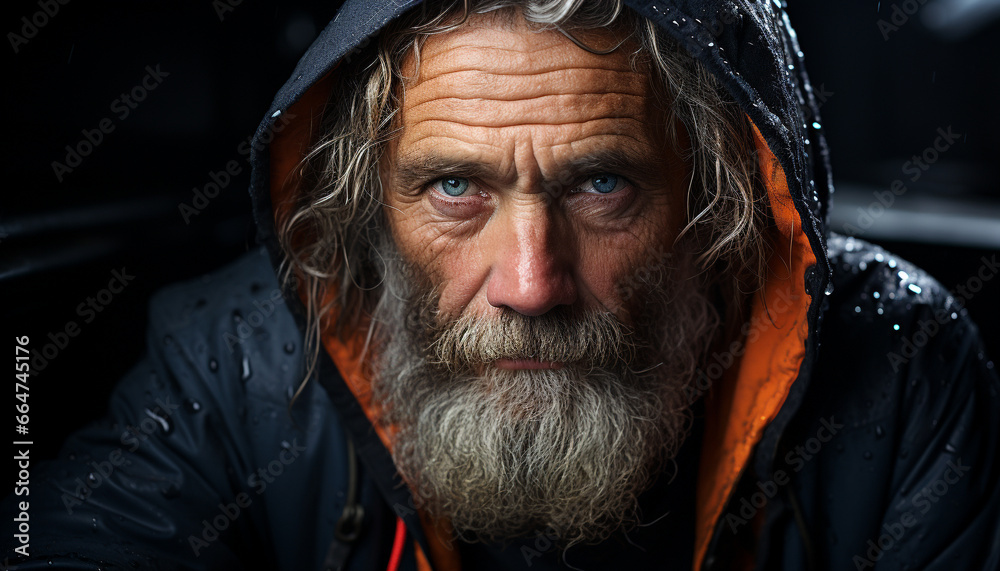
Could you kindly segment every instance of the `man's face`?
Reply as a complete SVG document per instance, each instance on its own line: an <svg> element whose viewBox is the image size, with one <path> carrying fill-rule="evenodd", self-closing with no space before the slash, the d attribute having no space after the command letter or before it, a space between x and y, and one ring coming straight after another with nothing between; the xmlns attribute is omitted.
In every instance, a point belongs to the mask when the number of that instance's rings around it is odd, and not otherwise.
<svg viewBox="0 0 1000 571"><path fill-rule="evenodd" d="M390 232L375 254L384 262L383 292L373 317L380 333L372 389L382 408L382 422L393 427L392 455L397 467L432 515L446 517L458 531L488 538L509 537L543 529L567 543L603 538L634 518L639 494L652 482L660 461L676 453L685 435L688 401L684 390L715 328L715 314L684 256L667 256L682 220L685 169L665 141L663 121L644 70L632 71L626 47L604 57L588 53L557 32L531 33L524 24L503 27L476 17L459 31L430 37L423 49L419 75L406 90L400 119L404 131L382 165ZM588 35L590 45L614 45L609 33Z"/></svg>
<svg viewBox="0 0 1000 571"><path fill-rule="evenodd" d="M454 32L431 36L422 47L419 75L406 88L401 114L402 133L383 164L388 219L401 255L427 273L439 288L441 317L452 320L462 314L486 316L504 307L527 316L539 316L561 305L612 312L625 323L633 321L623 303L621 286L654 252L669 249L683 220L686 167L666 142L662 107L652 95L648 70L632 70L629 44L606 56L586 52L557 31L531 32L521 19L508 25L473 15L469 24ZM617 40L609 32L587 34L588 45L613 47ZM516 368L553 364L500 362L496 366ZM414 76L412 57L403 67L405 75Z"/></svg>

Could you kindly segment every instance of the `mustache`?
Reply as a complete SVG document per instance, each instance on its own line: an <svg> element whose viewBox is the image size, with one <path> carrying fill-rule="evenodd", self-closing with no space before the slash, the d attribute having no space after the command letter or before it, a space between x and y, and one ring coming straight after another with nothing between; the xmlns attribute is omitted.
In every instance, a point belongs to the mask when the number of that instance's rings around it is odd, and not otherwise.
<svg viewBox="0 0 1000 571"><path fill-rule="evenodd" d="M540 316L526 316L503 306L496 315L483 315L464 314L456 320L437 329L429 344L429 361L435 365L444 366L455 372L473 369L478 365L502 359L530 359L555 362L587 368L618 369L629 366L639 349L633 329L609 312L595 311L575 311L568 307L557 307Z"/></svg>

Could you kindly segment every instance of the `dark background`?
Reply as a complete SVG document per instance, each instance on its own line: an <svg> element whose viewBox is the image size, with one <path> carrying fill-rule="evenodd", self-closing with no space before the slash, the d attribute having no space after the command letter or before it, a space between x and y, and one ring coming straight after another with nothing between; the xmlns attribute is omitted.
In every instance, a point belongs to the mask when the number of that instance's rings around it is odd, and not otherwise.
<svg viewBox="0 0 1000 571"><path fill-rule="evenodd" d="M31 425L35 456L53 455L66 433L103 413L109 390L144 351L148 296L164 285L208 272L254 246L247 194L249 167L237 148L256 128L272 97L309 43L335 12L336 2L243 2L233 7L222 2L73 2L67 4L14 53L9 40L4 47L4 188L0 205L0 286L4 339L29 334L32 348L40 349L72 319L81 329L31 380ZM823 94L822 117L832 149L836 188L832 226L840 231L898 177L905 162L933 143L937 129L951 127L963 136L862 235L927 269L950 289L977 274L982 258L1000 250L1000 198L996 174L1000 120L994 104L1000 89L1000 27L996 9L969 18L979 29L938 28L950 0L930 0L885 38L878 21L892 22L893 2L792 0L787 10L796 27L816 91ZM997 278L968 303L994 356L1000 346L1000 282ZM238 160L243 171L187 225L178 209L231 160ZM57 181L51 162L66 160L66 144L74 146L105 117L116 126L73 171ZM140 84L148 65L170 74L123 120L110 107L121 94ZM76 306L106 287L114 271L124 269L136 278L87 324ZM41 10L36 2L8 2L2 21L3 32L22 34L23 21Z"/></svg>

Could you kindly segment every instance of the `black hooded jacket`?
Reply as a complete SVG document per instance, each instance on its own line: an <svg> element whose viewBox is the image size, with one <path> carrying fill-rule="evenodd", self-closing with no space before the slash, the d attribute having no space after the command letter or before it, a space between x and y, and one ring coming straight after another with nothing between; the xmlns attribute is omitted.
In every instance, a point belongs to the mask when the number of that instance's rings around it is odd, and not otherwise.
<svg viewBox="0 0 1000 571"><path fill-rule="evenodd" d="M744 331L746 342L711 356L698 381L698 427L678 459L678 478L651 491L648 505L664 506L662 523L636 532L634 550L615 538L561 558L544 535L501 546L444 545L421 521L419 506L397 474L390 456L330 352L321 352L315 382L308 383L289 414L289 402L304 373L302 306L295 291L283 291L275 275L281 256L275 236L271 184L303 150L299 140L329 95L322 79L416 1L350 1L314 42L277 96L255 134L251 194L261 247L210 276L162 290L151 303L147 354L120 383L110 401L109 418L71 435L58 459L34 469L31 496L6 498L3 544L11 569L458 569L540 568L849 569L1000 569L1000 383L957 294L952 294L920 270L876 246L827 231L825 221L833 187L820 122L797 42L781 3L720 0L627 1L630 8L659 25L719 79L755 127L771 211L782 239L763 296L769 307L756 308ZM29 544L15 534L22 501L30 501ZM983 272L1000 272L995 258L983 260Z"/></svg>

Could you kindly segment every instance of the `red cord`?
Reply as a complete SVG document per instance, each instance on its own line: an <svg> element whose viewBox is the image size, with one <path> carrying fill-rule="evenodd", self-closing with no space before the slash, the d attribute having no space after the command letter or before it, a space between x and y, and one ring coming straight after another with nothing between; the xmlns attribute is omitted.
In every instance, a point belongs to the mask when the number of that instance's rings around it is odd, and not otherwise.
<svg viewBox="0 0 1000 571"><path fill-rule="evenodd" d="M405 544L406 528L402 519L397 517L397 521L395 537L392 551L387 569L387 571L397 571L401 561L403 549Z"/></svg>

